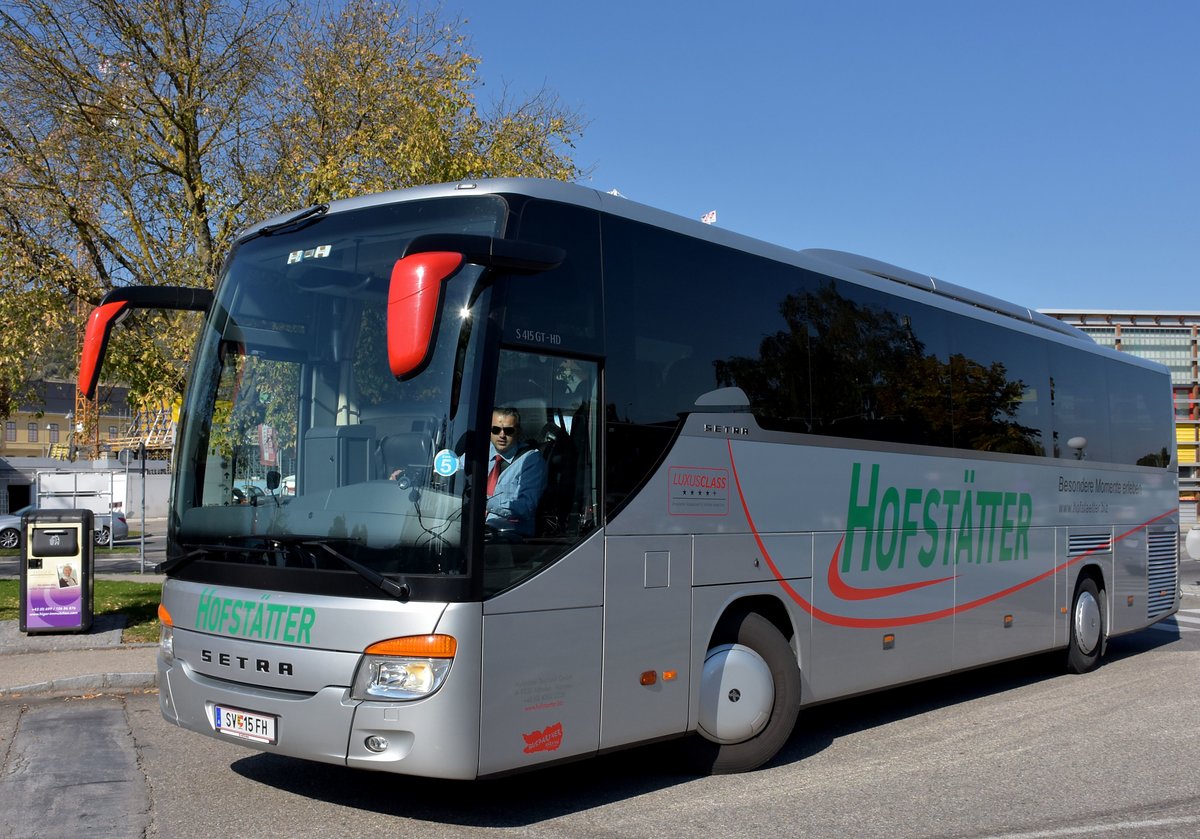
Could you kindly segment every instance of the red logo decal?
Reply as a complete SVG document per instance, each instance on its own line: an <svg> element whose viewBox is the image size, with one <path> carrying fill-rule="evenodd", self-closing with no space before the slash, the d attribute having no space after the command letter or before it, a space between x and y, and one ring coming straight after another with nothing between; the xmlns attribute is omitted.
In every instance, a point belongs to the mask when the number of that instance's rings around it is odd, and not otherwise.
<svg viewBox="0 0 1200 839"><path fill-rule="evenodd" d="M555 751L560 747L563 737L563 728L561 723L556 723L543 730L521 735L525 742L524 753L529 754L544 751Z"/></svg>
<svg viewBox="0 0 1200 839"><path fill-rule="evenodd" d="M886 587L862 588L851 586L842 579L839 572L839 557L844 541L844 536L835 550L828 568L827 581L830 591L838 598L844 600L864 600L890 597L926 587L953 580L952 576Z"/></svg>

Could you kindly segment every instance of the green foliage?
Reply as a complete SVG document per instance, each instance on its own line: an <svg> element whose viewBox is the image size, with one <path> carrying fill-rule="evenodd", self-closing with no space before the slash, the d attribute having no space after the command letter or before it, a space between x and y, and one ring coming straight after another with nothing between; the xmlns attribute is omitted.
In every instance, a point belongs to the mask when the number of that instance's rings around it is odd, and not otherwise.
<svg viewBox="0 0 1200 839"><path fill-rule="evenodd" d="M73 366L83 319L109 288L132 284L211 287L239 228L270 215L339 197L461 178L524 175L574 180L580 173L568 155L583 121L544 90L525 100L479 104L478 58L469 52L463 22L403 5L366 0L311 5L289 0L11 0L0 9L0 266L0 416L14 408L28 379L52 366ZM105 378L125 383L142 404L170 403L181 390L198 320L194 314L141 312L114 335L106 361Z"/></svg>

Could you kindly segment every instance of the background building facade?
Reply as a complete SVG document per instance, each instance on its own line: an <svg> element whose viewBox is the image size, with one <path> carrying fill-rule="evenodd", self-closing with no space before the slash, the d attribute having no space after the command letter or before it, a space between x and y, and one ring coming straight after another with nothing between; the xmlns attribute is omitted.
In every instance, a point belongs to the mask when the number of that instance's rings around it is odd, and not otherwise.
<svg viewBox="0 0 1200 839"><path fill-rule="evenodd" d="M3 432L0 436L0 457L48 457L58 448L65 448L78 443L79 422L75 415L76 399L75 383L58 380L44 380L36 383L37 397L33 404L23 405L2 421ZM98 436L101 442L118 438L125 434L131 423L131 410L127 402L126 388L106 387L101 389L98 405Z"/></svg>
<svg viewBox="0 0 1200 839"><path fill-rule="evenodd" d="M1200 475L1198 461L1200 446L1200 370L1198 366L1198 337L1200 333L1200 312L1160 312L1127 310L1043 309L1042 313L1058 319L1082 330L1100 344L1163 364L1170 370L1174 402L1178 452L1181 528L1186 531L1197 519L1197 503L1200 499Z"/></svg>
<svg viewBox="0 0 1200 839"><path fill-rule="evenodd" d="M34 502L34 477L39 469L54 469L76 465L66 463L76 455L81 436L81 425L75 413L77 405L75 382L46 379L34 383L35 397L0 421L0 514L6 514ZM121 439L132 423L126 388L104 387L95 408L96 436L101 442ZM92 468L92 460L88 461L77 468Z"/></svg>

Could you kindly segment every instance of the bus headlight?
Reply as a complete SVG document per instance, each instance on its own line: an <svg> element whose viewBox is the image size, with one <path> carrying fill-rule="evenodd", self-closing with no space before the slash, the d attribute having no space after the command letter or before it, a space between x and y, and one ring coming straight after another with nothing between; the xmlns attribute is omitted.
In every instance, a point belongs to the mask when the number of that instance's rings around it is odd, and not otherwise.
<svg viewBox="0 0 1200 839"><path fill-rule="evenodd" d="M427 635L392 639L373 644L366 649L357 671L351 695L353 699L412 700L429 696L440 688L450 671L456 649L456 640L450 636Z"/></svg>
<svg viewBox="0 0 1200 839"><path fill-rule="evenodd" d="M379 699L408 700L420 698L431 694L439 688L444 681L452 663L448 660L426 659L386 659L371 657L364 659L359 669L352 694L353 699Z"/></svg>
<svg viewBox="0 0 1200 839"><path fill-rule="evenodd" d="M173 627L165 624L160 627L159 651L164 661L169 663L174 660L173 645Z"/></svg>

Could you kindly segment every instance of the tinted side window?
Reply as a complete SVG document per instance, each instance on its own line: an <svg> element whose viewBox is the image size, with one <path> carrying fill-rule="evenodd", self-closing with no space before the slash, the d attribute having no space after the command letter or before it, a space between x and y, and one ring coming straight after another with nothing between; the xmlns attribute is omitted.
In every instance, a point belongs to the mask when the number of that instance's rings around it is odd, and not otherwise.
<svg viewBox="0 0 1200 839"><path fill-rule="evenodd" d="M1113 462L1134 465L1170 467L1173 426L1170 388L1167 376L1132 365L1124 364L1065 346L1053 345L1051 361L1055 457L1066 459ZM1071 442L1082 443L1082 449Z"/></svg>
<svg viewBox="0 0 1200 839"><path fill-rule="evenodd" d="M592 210L540 201L529 201L519 211L520 218L515 235L522 240L562 247L566 252L566 260L557 269L530 276L514 276L505 280L504 321L502 339L506 344L518 344L556 353L603 354L603 346L598 215Z"/></svg>
<svg viewBox="0 0 1200 839"><path fill-rule="evenodd" d="M1045 342L1014 330L1006 330L988 323L962 317L952 320L952 397L955 447L1012 454L1045 455L1050 429L1049 376Z"/></svg>
<svg viewBox="0 0 1200 839"><path fill-rule="evenodd" d="M1111 453L1107 387L1104 359L1087 352L1056 344L1051 349L1051 394L1053 410L1053 454L1056 458L1080 460L1112 461ZM1084 444L1082 448L1071 447L1071 441Z"/></svg>
<svg viewBox="0 0 1200 839"><path fill-rule="evenodd" d="M949 380L944 315L938 310L854 284L825 279L823 283L806 294L807 319L809 323L813 432L829 435L924 445L950 445Z"/></svg>
<svg viewBox="0 0 1200 839"><path fill-rule="evenodd" d="M1108 371L1109 413L1112 430L1113 459L1120 463L1148 466L1168 467L1172 465L1173 441L1170 436L1173 425L1172 395L1168 375L1125 364L1111 364Z"/></svg>
<svg viewBox="0 0 1200 839"><path fill-rule="evenodd" d="M624 219L605 217L603 222L606 310L608 334L605 404L608 449L606 494L610 513L654 470L674 435L682 415L693 409L697 396L720 387L736 385L746 391L755 412L767 426L776 421L806 427L809 416L805 326L800 315L803 293L810 275L789 266Z"/></svg>

